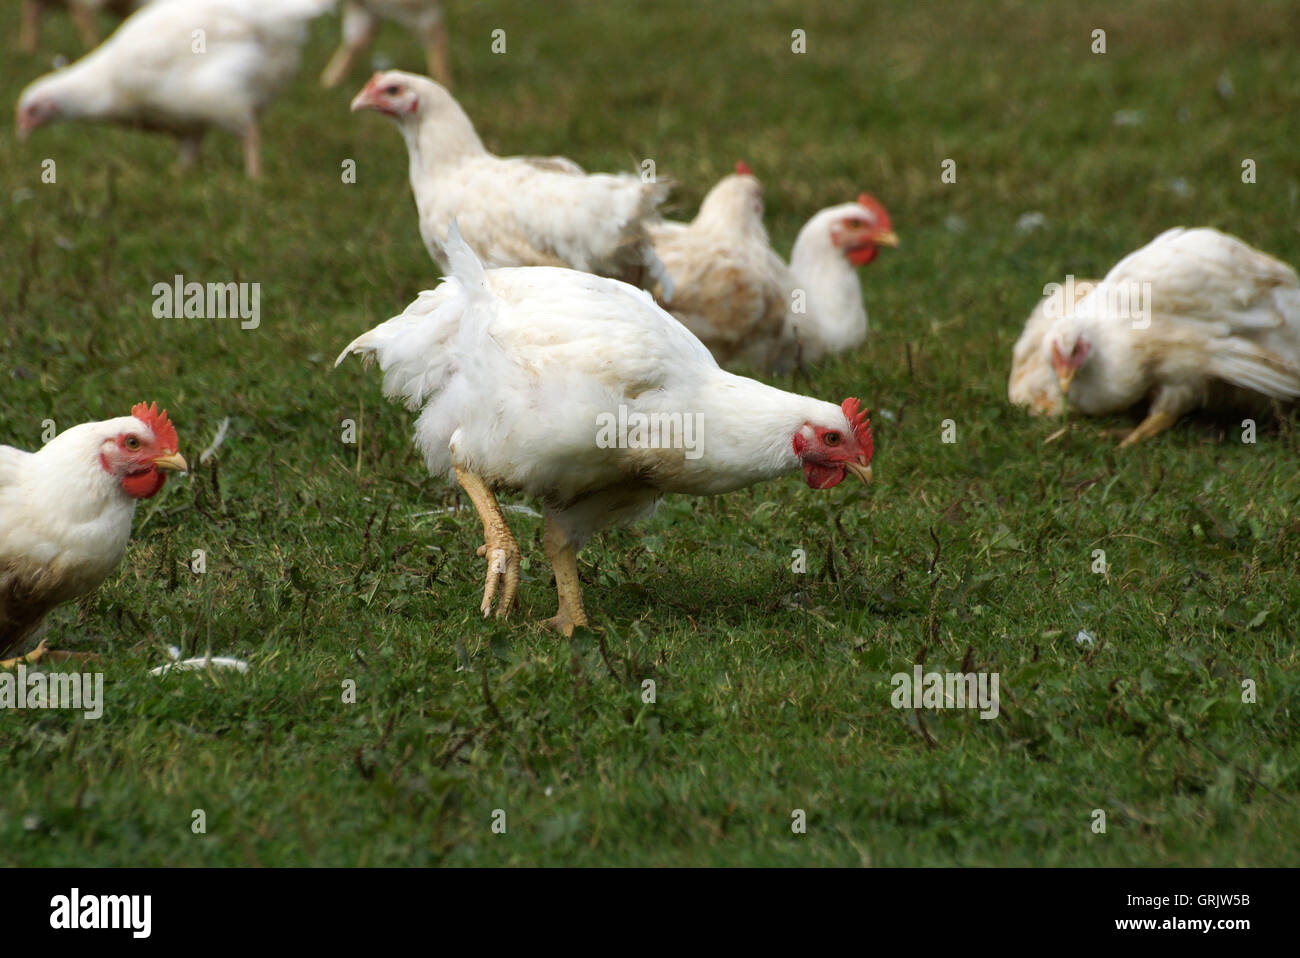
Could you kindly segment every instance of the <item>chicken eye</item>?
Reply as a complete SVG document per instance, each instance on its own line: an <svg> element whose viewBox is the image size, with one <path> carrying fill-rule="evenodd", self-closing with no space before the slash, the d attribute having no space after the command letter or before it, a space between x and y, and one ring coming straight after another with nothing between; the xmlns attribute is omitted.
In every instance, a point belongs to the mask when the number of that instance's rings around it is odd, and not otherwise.
<svg viewBox="0 0 1300 958"><path fill-rule="evenodd" d="M396 85L391 85L384 90L386 95L395 96L401 92L400 86Z"/></svg>
<svg viewBox="0 0 1300 958"><path fill-rule="evenodd" d="M128 436L125 440L124 444L127 449L133 451L138 450L141 446L139 439L134 436Z"/></svg>
<svg viewBox="0 0 1300 958"><path fill-rule="evenodd" d="M836 432L828 432L824 434L823 439L824 443L829 446L835 446L841 443L841 435Z"/></svg>

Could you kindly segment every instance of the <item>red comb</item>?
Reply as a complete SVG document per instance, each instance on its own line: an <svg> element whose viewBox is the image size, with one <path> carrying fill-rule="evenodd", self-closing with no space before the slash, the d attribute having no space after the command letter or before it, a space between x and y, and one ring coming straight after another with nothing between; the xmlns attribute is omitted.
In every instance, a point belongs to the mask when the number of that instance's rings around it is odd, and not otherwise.
<svg viewBox="0 0 1300 958"><path fill-rule="evenodd" d="M875 214L878 225L884 229L889 229L891 226L889 215L881 203L869 194L862 192L856 200L857 204L871 211Z"/></svg>
<svg viewBox="0 0 1300 958"><path fill-rule="evenodd" d="M859 444L869 462L873 454L873 442L867 410L861 408L858 398L850 397L844 400L841 406L843 412L853 430Z"/></svg>
<svg viewBox="0 0 1300 958"><path fill-rule="evenodd" d="M742 160L738 160L735 165L735 173L738 175L745 175L752 176L754 175L752 170L746 162Z"/></svg>
<svg viewBox="0 0 1300 958"><path fill-rule="evenodd" d="M165 410L159 412L156 403L149 405L140 402L132 408L131 415L146 424L154 434L155 440L162 449L174 452L179 452L178 437L173 425L169 421Z"/></svg>

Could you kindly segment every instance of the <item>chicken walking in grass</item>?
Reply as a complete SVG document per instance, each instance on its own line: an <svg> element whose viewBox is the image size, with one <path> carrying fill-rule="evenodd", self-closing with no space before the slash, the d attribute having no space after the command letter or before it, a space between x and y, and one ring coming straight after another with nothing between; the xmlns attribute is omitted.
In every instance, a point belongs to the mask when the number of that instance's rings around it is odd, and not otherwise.
<svg viewBox="0 0 1300 958"><path fill-rule="evenodd" d="M1120 261L1099 283L1058 316L1043 331L1038 362L1052 370L1060 392L1070 407L1087 416L1120 413L1146 400L1146 417L1120 444L1127 447L1165 431L1187 413L1199 407L1235 407L1264 400L1293 402L1300 398L1300 282L1292 268L1236 238L1210 228L1174 228Z"/></svg>
<svg viewBox="0 0 1300 958"><path fill-rule="evenodd" d="M664 494L717 495L801 470L809 487L828 490L850 474L869 482L873 445L866 413L852 397L839 405L784 391L723 371L703 344L643 291L624 283L562 268L486 269L453 228L445 244L452 266L449 278L395 317L355 339L338 358L355 353L379 362L386 395L420 410L414 439L433 475L454 475L482 518L488 572L480 611L506 616L515 602L520 580L520 551L494 493L513 489L540 499L544 506L543 542L555 574L560 608L547 624L566 634L587 623L578 576L577 553L595 531L648 514Z"/></svg>
<svg viewBox="0 0 1300 958"><path fill-rule="evenodd" d="M351 70L357 57L369 47L382 20L392 20L417 38L424 47L430 74L438 83L451 87L451 73L448 41L441 0L344 0L342 8L342 42L320 77L321 84L328 89L337 86Z"/></svg>
<svg viewBox="0 0 1300 958"><path fill-rule="evenodd" d="M103 44L69 66L37 79L22 92L16 108L17 133L22 140L37 128L57 122L105 122L171 133L181 141L180 165L187 168L196 160L205 132L216 126L241 138L246 174L256 178L261 172L259 117L297 68L308 21L330 8L334 0L155 0L130 16Z"/></svg>
<svg viewBox="0 0 1300 958"><path fill-rule="evenodd" d="M657 209L670 188L666 181L646 181L634 174L586 174L576 163L561 157L498 157L486 150L467 115L445 88L426 77L395 71L376 74L353 100L352 111L374 110L396 121L408 147L410 181L418 213L420 234L429 253L445 274L450 261L442 242L454 218L469 247L490 267L562 266L647 286L659 282L672 289L647 237L647 225L658 219Z"/></svg>
<svg viewBox="0 0 1300 958"><path fill-rule="evenodd" d="M30 453L0 444L0 665L11 665L35 636L47 614L56 606L93 592L114 570L124 556L137 503L155 495L163 488L167 471L187 471L188 465L179 452L177 433L164 412L142 403L135 406L130 416L74 426L56 436L37 452ZM43 643L23 659L32 662L44 653Z"/></svg>
<svg viewBox="0 0 1300 958"><path fill-rule="evenodd" d="M695 219L689 223L663 222L649 227L655 251L674 281L673 298L664 305L705 343L721 365L787 371L799 360L813 361L860 345L867 331L867 316L856 268L873 261L880 247L899 245L885 209L864 192L856 202L834 206L817 213L799 233L789 267L771 247L763 221L762 185L744 162L738 162L735 173L722 178L706 196Z"/></svg>

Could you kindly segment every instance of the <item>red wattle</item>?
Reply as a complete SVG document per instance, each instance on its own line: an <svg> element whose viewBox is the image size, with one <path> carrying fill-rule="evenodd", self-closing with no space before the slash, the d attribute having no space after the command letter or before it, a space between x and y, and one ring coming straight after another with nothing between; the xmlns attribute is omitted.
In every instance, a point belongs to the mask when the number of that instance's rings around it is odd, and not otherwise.
<svg viewBox="0 0 1300 958"><path fill-rule="evenodd" d="M127 495L135 499L147 499L158 493L166 481L166 474L154 468L147 471L126 476L120 482Z"/></svg>
<svg viewBox="0 0 1300 958"><path fill-rule="evenodd" d="M868 243L850 250L847 255L848 260L855 266L864 266L871 262L878 255L878 248L873 244Z"/></svg>
<svg viewBox="0 0 1300 958"><path fill-rule="evenodd" d="M806 460L803 466L806 484L811 488L820 490L832 488L844 479L846 471L844 465L823 465Z"/></svg>

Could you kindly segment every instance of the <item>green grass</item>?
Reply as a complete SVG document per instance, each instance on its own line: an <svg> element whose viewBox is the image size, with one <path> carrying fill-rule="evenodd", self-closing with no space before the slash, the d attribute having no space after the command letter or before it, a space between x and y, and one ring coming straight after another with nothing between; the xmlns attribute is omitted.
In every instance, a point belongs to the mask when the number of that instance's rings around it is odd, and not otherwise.
<svg viewBox="0 0 1300 958"><path fill-rule="evenodd" d="M873 331L863 348L814 370L814 391L831 400L857 393L875 410L876 484L817 495L793 477L717 500L670 499L650 522L598 538L580 559L594 630L568 642L534 624L555 610L537 519L510 513L528 559L519 616L503 627L477 616L483 569L474 514L430 513L455 504L454 491L427 475L411 445L412 415L382 402L375 374L329 363L354 334L396 313L437 278L418 238L400 136L378 117L347 113L365 71L330 93L314 85L336 37L336 20L315 23L301 74L268 114L264 181L245 181L233 139L212 135L198 172L176 174L170 140L117 130L54 126L23 145L1 130L0 441L35 448L45 418L64 425L122 414L141 398L166 405L193 460L227 415L232 433L216 461L141 509L127 561L93 598L55 614L54 643L103 655L108 705L98 723L64 712L0 712L0 862L16 864L652 864L657 865L1292 864L1300 844L1297 644L1300 438L1294 413L1261 421L1257 444L1238 442L1237 420L1194 417L1139 450L1116 450L1120 419L1081 422L1063 442L1004 401L1011 345L1045 282L1096 274L1167 226L1214 224L1296 264L1300 7L1266 0L1139 2L1092 11L1077 3L449 3L449 17L459 96L489 145L505 153L569 154L589 169L628 169L647 156L678 183L673 212L689 217L706 189L743 156L766 182L769 230L784 253L808 214L868 189L887 203L902 241L863 274ZM888 678L923 656L927 668L997 670L1004 690L1001 716L894 710ZM262 283L262 325L152 318L152 287L173 276ZM249 675L149 677L167 645L202 649L250 659ZM5 54L0 81L7 102L58 53L78 53L69 22L55 18L38 57ZM375 49L399 66L422 68L415 43L386 26ZM339 442L345 418L362 423L359 447ZM490 31L507 29L508 54L490 54ZM186 570L193 549L208 551L207 575ZM791 29L807 30L808 54L790 54ZM1141 126L1115 126L1117 110L1142 110ZM1108 54L1090 53L1092 29L1107 29ZM1048 225L1026 234L1015 223L1034 210ZM1093 549L1106 550L1108 577L1090 572ZM40 183L42 159L57 160L57 184ZM358 161L356 185L339 182L344 158ZM16 30L14 4L0 11L0 35ZM1258 162L1258 184L1240 182L1245 157ZM791 833L792 810L807 811L808 834ZM957 183L940 183L943 159L957 160ZM940 443L942 420L955 420L958 442ZM1107 833L1092 833L1092 809L1107 811ZM1242 704L1242 680L1258 684L1258 703ZM493 809L506 810L507 834L491 832ZM797 548L808 553L807 575L790 571ZM197 808L207 812L207 834L190 832ZM346 679L357 682L357 704L340 701ZM656 682L657 703L642 704L643 680ZM1215 92L1225 71L1236 94Z"/></svg>

